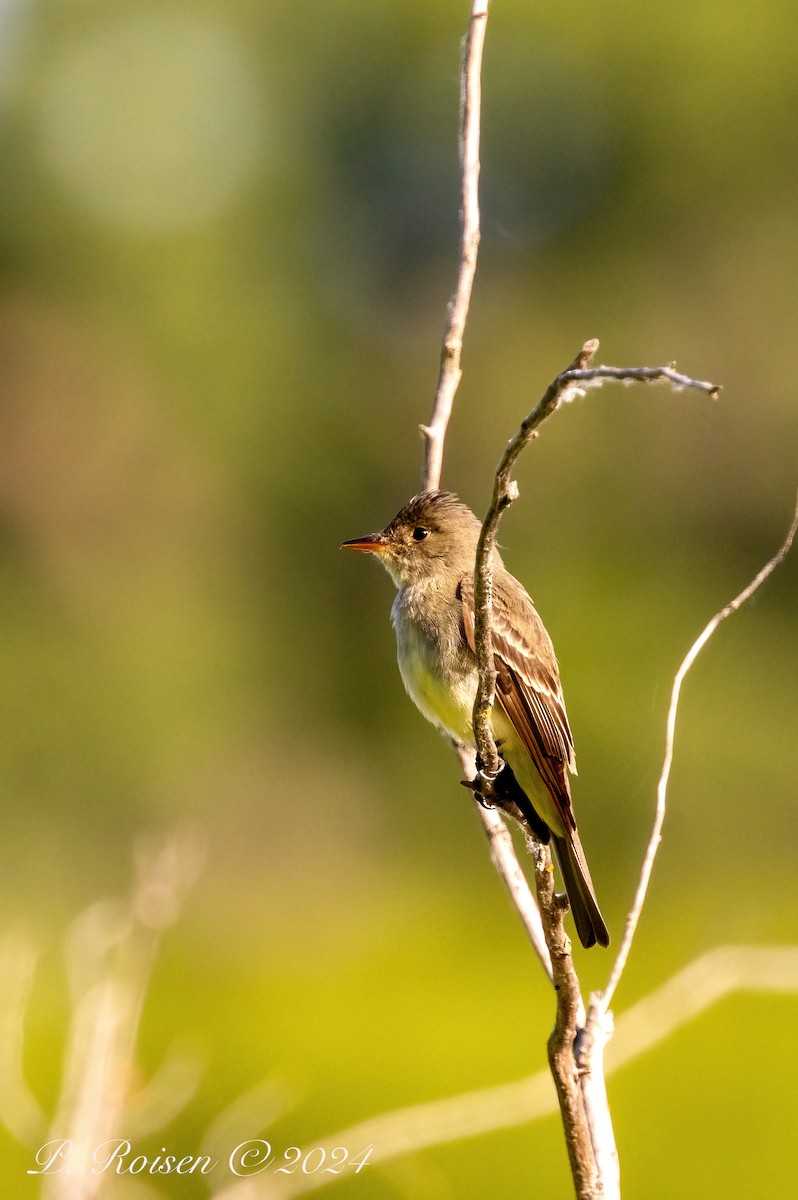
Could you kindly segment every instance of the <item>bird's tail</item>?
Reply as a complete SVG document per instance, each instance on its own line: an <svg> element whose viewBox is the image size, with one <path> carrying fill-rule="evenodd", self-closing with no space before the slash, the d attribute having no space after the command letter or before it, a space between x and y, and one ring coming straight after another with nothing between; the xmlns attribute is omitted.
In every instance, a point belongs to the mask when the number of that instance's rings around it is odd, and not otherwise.
<svg viewBox="0 0 798 1200"><path fill-rule="evenodd" d="M552 839L579 938L585 949L597 943L604 947L609 945L609 933L600 911L582 847L577 832L573 831L569 836L561 838L552 833Z"/></svg>
<svg viewBox="0 0 798 1200"><path fill-rule="evenodd" d="M543 844L553 843L579 938L585 949L598 943L605 948L609 943L609 933L600 911L583 849L576 829L564 837L557 836L539 815L516 779L511 768L506 765L495 780L497 803Z"/></svg>

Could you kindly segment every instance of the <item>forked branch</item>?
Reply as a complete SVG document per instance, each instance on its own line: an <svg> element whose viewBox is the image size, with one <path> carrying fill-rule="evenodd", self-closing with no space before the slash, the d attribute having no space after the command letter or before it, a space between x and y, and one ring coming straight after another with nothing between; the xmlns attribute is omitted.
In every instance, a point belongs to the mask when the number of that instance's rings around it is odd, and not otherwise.
<svg viewBox="0 0 798 1200"><path fill-rule="evenodd" d="M551 957L557 1004L555 1027L549 1042L549 1058L559 1100L567 1147L578 1198L619 1196L618 1161L603 1078L601 1057L609 1032L605 1009L595 1009L586 1033L584 1004L563 922L563 909L554 896L551 858L548 847L533 844L537 892L545 938ZM717 396L718 386L677 373L672 363L661 368L589 366L598 348L598 340L587 341L571 365L554 379L537 405L530 412L507 447L496 470L492 500L481 531L475 565L475 638L479 675L473 722L480 771L477 782L484 802L491 802L492 782L501 765L492 734L490 715L496 693L491 624L493 582L491 565L500 518L519 493L511 474L521 452L538 434L539 427L563 403L587 388L600 386L607 381L666 381L677 388L692 388Z"/></svg>

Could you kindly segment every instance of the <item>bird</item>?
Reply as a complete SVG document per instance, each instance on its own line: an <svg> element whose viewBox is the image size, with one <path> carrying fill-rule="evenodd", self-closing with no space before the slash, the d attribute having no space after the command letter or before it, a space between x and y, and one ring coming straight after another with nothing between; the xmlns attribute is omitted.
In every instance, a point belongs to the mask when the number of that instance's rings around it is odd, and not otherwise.
<svg viewBox="0 0 798 1200"><path fill-rule="evenodd" d="M579 939L584 947L609 945L609 933L598 904L574 815L569 775L577 773L574 748L553 644L525 588L506 568L497 549L493 551L492 643L496 680L495 697L490 716L495 743L503 765L494 784L496 802L538 840L554 848ZM411 498L382 531L344 542L341 547L371 554L381 562L398 589L390 612L397 642L398 666L406 690L422 714L443 733L458 743L475 748L472 715L478 680L475 640L474 567L482 522L452 491L427 490Z"/></svg>

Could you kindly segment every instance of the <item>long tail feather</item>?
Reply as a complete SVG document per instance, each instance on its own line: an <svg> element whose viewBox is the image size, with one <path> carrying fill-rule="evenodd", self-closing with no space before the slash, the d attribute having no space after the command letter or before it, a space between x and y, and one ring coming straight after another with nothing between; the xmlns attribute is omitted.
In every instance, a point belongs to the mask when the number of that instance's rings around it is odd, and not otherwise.
<svg viewBox="0 0 798 1200"><path fill-rule="evenodd" d="M582 847L577 833L573 832L570 838L562 838L552 835L552 839L579 938L584 947L588 948L597 943L605 947L609 945L609 933L600 911Z"/></svg>

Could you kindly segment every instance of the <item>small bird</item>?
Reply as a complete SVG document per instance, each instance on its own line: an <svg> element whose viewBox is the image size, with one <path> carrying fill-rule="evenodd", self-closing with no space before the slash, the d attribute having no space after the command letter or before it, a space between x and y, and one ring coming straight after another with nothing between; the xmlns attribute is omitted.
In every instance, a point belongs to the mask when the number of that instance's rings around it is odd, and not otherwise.
<svg viewBox="0 0 798 1200"><path fill-rule="evenodd" d="M568 775L576 771L574 749L552 642L528 594L493 551L492 641L497 680L491 719L496 747L505 765L494 784L499 805L542 842L553 843L581 944L585 947L610 944L608 931L599 909L575 820ZM451 738L474 748L472 714L478 679L475 651L473 578L481 521L453 492L434 490L415 495L381 532L346 541L342 547L375 554L399 589L392 608L400 672L407 692L426 719Z"/></svg>

